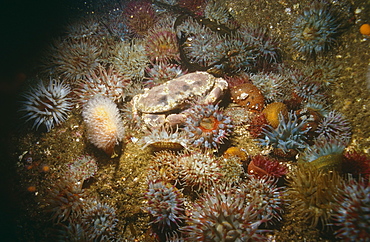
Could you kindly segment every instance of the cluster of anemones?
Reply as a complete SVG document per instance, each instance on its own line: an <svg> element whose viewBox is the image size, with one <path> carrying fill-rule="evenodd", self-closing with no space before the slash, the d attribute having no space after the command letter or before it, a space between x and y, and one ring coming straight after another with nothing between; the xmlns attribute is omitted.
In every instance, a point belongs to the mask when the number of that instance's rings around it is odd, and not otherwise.
<svg viewBox="0 0 370 242"><path fill-rule="evenodd" d="M46 208L45 212L50 213L53 221L58 228L56 235L62 238L68 238L72 240L79 240L83 239L90 240L100 239L105 240L114 237L114 229L117 223L116 210L115 208L98 200L94 197L89 195L82 187L83 182L70 177L71 176L66 176L66 178L61 179L51 186L41 204Z"/></svg>
<svg viewBox="0 0 370 242"><path fill-rule="evenodd" d="M351 138L350 123L338 111L328 111L325 101L327 85L313 70L294 70L283 65L277 65L281 60L276 40L264 29L238 24L225 6L216 1L191 0L159 1L134 0L125 4L123 9L116 6L114 12L96 22L91 18L78 26L70 25L65 38L55 42L44 61L43 72L63 78L65 83L53 78L47 85L41 82L24 95L23 111L27 120L33 121L36 128L43 126L49 131L66 120L72 108L71 94L77 95L77 101L82 107L82 116L88 140L109 155L115 155L116 145L123 141L125 128L121 115L123 109L129 109L128 101L144 87L151 87L180 76L188 71L202 70L228 79L231 99L238 107L226 113L216 104L195 103L184 111L186 121L174 129L164 126L159 129L142 129L136 125L136 131L147 130L136 144L142 148L151 147L154 153L149 164L147 191L143 195L144 209L149 216L152 231L160 241L171 240L265 240L263 229L281 220L284 200L282 196L284 189L277 184L283 183L289 167L287 204L296 208L296 212L312 227L328 224L331 216L335 217L338 238L347 239L348 230L360 231L358 237L352 235L348 239L364 237L366 228L361 223L368 218L367 182L369 178L368 156L354 152L343 153ZM59 233L72 240L110 240L118 223L114 206L94 199L82 188L82 184L97 172L96 160L91 156L83 156L67 164L66 178L51 186L44 203L54 222L62 227ZM304 11L293 26L292 41L299 52L312 58L332 48L343 24L332 4L321 1L314 4L312 9ZM236 125L239 131L245 127L265 151L263 155L227 156L223 151ZM349 178L345 186L337 173L343 171L351 173L360 180L356 183ZM338 192L342 185L351 196ZM300 164L297 170L290 162L297 160ZM222 106L230 110L227 101L222 101ZM350 209L349 215L342 209L348 205ZM352 165L351 169L346 170L342 167Z"/></svg>
<svg viewBox="0 0 370 242"><path fill-rule="evenodd" d="M257 241L262 241L267 239L264 235L265 230L259 228L261 224L271 219L271 215L268 211L267 214L263 212L267 207L264 202L260 203L257 198L249 200L247 197L248 191L247 190L226 186L223 188L219 187L212 191L207 193L194 205L194 209L190 217L186 218L187 225L181 228L182 233L185 240L194 241L246 241L250 240Z"/></svg>
<svg viewBox="0 0 370 242"><path fill-rule="evenodd" d="M256 239L265 238L262 233L266 232L258 227L268 221L279 221L283 203L282 194L282 188L276 185L277 180L271 177L257 178L252 177L245 179L241 157L228 155L222 157L218 157L208 151L198 150L185 152L165 151L156 152L150 164L148 174L148 190L144 196L148 204L145 209L151 216L151 223L153 231L160 239L168 239L176 237L192 240L196 239L223 237L230 233L230 226L236 226L233 230L239 231L239 234L235 234L236 238L246 238L250 237ZM220 235L212 227L218 225L226 226ZM189 200L187 196L195 196L200 197L195 204ZM231 213L235 216L231 220ZM197 191L196 195L191 191Z"/></svg>

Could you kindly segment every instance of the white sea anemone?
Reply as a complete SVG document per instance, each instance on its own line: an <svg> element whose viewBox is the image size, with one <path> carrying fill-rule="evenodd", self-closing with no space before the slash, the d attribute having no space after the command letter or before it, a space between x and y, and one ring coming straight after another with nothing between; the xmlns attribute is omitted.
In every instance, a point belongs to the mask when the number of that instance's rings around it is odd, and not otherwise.
<svg viewBox="0 0 370 242"><path fill-rule="evenodd" d="M72 108L72 104L71 100L68 96L71 90L69 86L57 79L51 79L46 87L41 79L38 84L23 95L26 100L22 102L23 106L20 110L21 112L25 112L24 118L27 118L26 122L33 120L33 124L32 128L38 129L43 124L49 132L55 125L59 125L67 119L68 113Z"/></svg>

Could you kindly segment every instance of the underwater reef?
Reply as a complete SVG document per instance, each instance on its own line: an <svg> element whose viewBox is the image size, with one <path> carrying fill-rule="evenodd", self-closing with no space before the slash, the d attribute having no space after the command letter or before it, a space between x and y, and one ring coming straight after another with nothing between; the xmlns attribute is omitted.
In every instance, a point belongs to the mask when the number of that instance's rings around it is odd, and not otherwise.
<svg viewBox="0 0 370 242"><path fill-rule="evenodd" d="M11 185L8 189L13 211L11 220L15 226L11 241L295 241L370 241L369 185L370 165L370 128L368 120L370 113L369 35L365 28L370 21L370 6L362 1L296 0L283 1L153 0L99 1L76 1L70 8L77 16L68 16L57 35L43 47L25 75L17 96L15 130L9 130L8 158L2 167L4 173L9 169Z"/></svg>

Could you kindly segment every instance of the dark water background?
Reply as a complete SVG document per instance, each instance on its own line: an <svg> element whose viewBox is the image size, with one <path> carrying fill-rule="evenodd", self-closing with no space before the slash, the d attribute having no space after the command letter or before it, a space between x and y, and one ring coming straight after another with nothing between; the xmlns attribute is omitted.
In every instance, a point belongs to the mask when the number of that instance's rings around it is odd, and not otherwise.
<svg viewBox="0 0 370 242"><path fill-rule="evenodd" d="M41 49L56 35L61 31L61 26L72 13L73 15L72 1L48 0L26 0L22 1L12 0L0 0L0 114L0 203L0 241L16 241L14 226L14 216L17 212L17 208L13 206L12 200L13 194L10 193L12 184L11 182L14 177L13 169L9 163L9 142L10 134L17 129L17 113L16 115L18 93L24 79L30 74L32 63L35 57L39 55Z"/></svg>

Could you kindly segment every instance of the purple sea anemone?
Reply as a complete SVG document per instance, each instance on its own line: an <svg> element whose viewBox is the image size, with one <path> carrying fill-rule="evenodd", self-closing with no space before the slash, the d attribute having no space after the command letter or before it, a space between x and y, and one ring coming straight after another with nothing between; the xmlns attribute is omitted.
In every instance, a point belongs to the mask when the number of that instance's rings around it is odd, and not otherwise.
<svg viewBox="0 0 370 242"><path fill-rule="evenodd" d="M344 188L341 195L337 200L338 205L334 208L334 212L332 216L335 222L336 229L335 233L337 238L342 239L345 241L367 241L370 237L370 188L369 183L362 179L358 181L351 178L345 184Z"/></svg>
<svg viewBox="0 0 370 242"><path fill-rule="evenodd" d="M145 209L152 217L151 223L155 232L160 236L163 235L167 237L175 232L182 223L182 218L184 210L182 194L177 188L170 184L162 181L150 181L148 190L145 194L145 198L148 202Z"/></svg>
<svg viewBox="0 0 370 242"><path fill-rule="evenodd" d="M145 36L148 32L148 30L152 28L155 24L157 20L156 14L152 6L150 1L142 0L133 0L129 1L125 7L126 12L124 13L126 17L128 27L130 31L133 35L137 37L141 37Z"/></svg>
<svg viewBox="0 0 370 242"><path fill-rule="evenodd" d="M342 114L336 111L332 111L328 113L328 114L318 125L316 132L317 134L318 132L318 139L334 140L338 140L342 142L344 145L348 145L350 141L351 137L351 127L349 122L345 118Z"/></svg>
<svg viewBox="0 0 370 242"><path fill-rule="evenodd" d="M254 203L255 209L259 211L258 218L262 220L264 219L268 219L268 222L272 223L277 220L281 220L281 216L283 200L283 195L282 188L276 186L277 181L278 180L272 177L268 177L258 178L251 176L247 182L241 184L240 188L245 197L247 205Z"/></svg>
<svg viewBox="0 0 370 242"><path fill-rule="evenodd" d="M146 38L146 47L145 45L146 52L152 62L158 64L162 63L167 64L172 62L176 62L176 63L180 61L180 54L175 31L171 28L165 28L157 27L152 30Z"/></svg>

